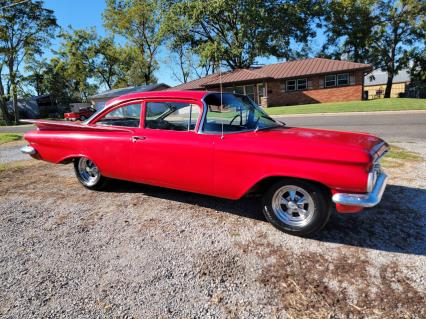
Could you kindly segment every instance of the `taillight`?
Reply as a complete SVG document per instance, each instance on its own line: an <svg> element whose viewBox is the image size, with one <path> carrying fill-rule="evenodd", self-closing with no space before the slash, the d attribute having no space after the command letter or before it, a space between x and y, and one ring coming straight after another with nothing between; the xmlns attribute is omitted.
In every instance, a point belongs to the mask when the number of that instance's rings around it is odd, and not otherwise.
<svg viewBox="0 0 426 319"><path fill-rule="evenodd" d="M372 192L373 189L381 170L381 167L379 163L375 163L370 171L368 175L367 184L367 192Z"/></svg>

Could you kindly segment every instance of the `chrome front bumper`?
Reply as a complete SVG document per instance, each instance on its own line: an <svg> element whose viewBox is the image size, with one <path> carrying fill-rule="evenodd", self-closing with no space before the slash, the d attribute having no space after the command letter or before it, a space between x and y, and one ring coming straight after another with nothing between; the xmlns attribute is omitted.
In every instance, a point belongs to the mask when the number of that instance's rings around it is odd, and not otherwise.
<svg viewBox="0 0 426 319"><path fill-rule="evenodd" d="M343 205L365 207L372 207L376 205L380 202L385 189L388 177L384 172L381 172L377 179L377 180L373 188L372 192L365 194L358 194L338 193L334 194L332 198L333 202Z"/></svg>
<svg viewBox="0 0 426 319"><path fill-rule="evenodd" d="M37 152L32 146L26 145L28 146L25 146L21 148L20 149L21 152L25 154L32 155L36 154Z"/></svg>

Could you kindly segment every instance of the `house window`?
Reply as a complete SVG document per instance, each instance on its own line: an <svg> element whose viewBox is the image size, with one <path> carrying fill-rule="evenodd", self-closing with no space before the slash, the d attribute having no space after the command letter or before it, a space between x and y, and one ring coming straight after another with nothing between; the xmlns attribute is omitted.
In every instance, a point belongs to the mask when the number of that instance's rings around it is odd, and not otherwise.
<svg viewBox="0 0 426 319"><path fill-rule="evenodd" d="M325 78L325 87L332 87L336 86L336 75L326 75Z"/></svg>
<svg viewBox="0 0 426 319"><path fill-rule="evenodd" d="M226 92L247 95L248 97L254 101L255 96L254 91L254 85L247 85L243 86L227 87L224 88L225 93Z"/></svg>
<svg viewBox="0 0 426 319"><path fill-rule="evenodd" d="M349 85L349 74L347 73L343 74L338 74L337 77L337 85L341 86L345 85Z"/></svg>
<svg viewBox="0 0 426 319"><path fill-rule="evenodd" d="M253 102L254 100L254 85L246 85L245 88L245 95L247 95Z"/></svg>
<svg viewBox="0 0 426 319"><path fill-rule="evenodd" d="M282 91L286 91L287 92L299 90L304 90L308 89L308 82L306 78L302 78L304 79L287 80L285 84L282 85Z"/></svg>
<svg viewBox="0 0 426 319"><path fill-rule="evenodd" d="M306 90L307 88L307 80L306 78L304 79L298 79L297 82L297 90Z"/></svg>
<svg viewBox="0 0 426 319"><path fill-rule="evenodd" d="M286 85L286 89L287 93L289 91L295 91L296 89L296 80L287 80Z"/></svg>
<svg viewBox="0 0 426 319"><path fill-rule="evenodd" d="M244 90L244 86L237 86L235 87L234 88L234 93L241 94L245 94Z"/></svg>

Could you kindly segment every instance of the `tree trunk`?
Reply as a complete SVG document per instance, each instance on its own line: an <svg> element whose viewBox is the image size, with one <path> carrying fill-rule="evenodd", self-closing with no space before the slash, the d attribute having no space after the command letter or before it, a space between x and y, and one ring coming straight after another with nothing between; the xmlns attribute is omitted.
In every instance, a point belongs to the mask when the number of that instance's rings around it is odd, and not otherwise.
<svg viewBox="0 0 426 319"><path fill-rule="evenodd" d="M7 125L11 125L11 119L8 110L7 106L7 102L5 98L5 93L1 77L1 68L2 66L0 64L0 109L2 116L3 120L5 121Z"/></svg>
<svg viewBox="0 0 426 319"><path fill-rule="evenodd" d="M12 123L10 116L8 112L7 105L7 103L5 99L1 97L0 100L0 107L3 119L6 123L7 125L11 125Z"/></svg>
<svg viewBox="0 0 426 319"><path fill-rule="evenodd" d="M17 91L16 74L14 70L14 65L13 60L11 57L8 62L10 81L11 89L13 105L15 124L16 126L19 122L19 111L17 97Z"/></svg>
<svg viewBox="0 0 426 319"><path fill-rule="evenodd" d="M19 110L17 97L17 93L16 84L12 87L12 92L13 106L15 118L15 125L18 125L19 123Z"/></svg>
<svg viewBox="0 0 426 319"><path fill-rule="evenodd" d="M385 91L384 98L390 98L391 94L391 92L393 81L393 73L392 73L388 71L388 75L386 87Z"/></svg>

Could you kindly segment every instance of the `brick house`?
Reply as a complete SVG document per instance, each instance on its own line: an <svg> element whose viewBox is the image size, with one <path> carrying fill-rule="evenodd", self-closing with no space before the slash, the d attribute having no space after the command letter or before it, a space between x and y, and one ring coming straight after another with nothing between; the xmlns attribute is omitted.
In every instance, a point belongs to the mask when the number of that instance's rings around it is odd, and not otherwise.
<svg viewBox="0 0 426 319"><path fill-rule="evenodd" d="M221 76L217 73L174 87L168 90L206 90L219 91L221 86L224 91L246 94L253 100L264 107L316 103L362 100L365 74L372 71L372 65L344 61L319 58L307 59L273 64L247 69L240 69L222 73Z"/></svg>

